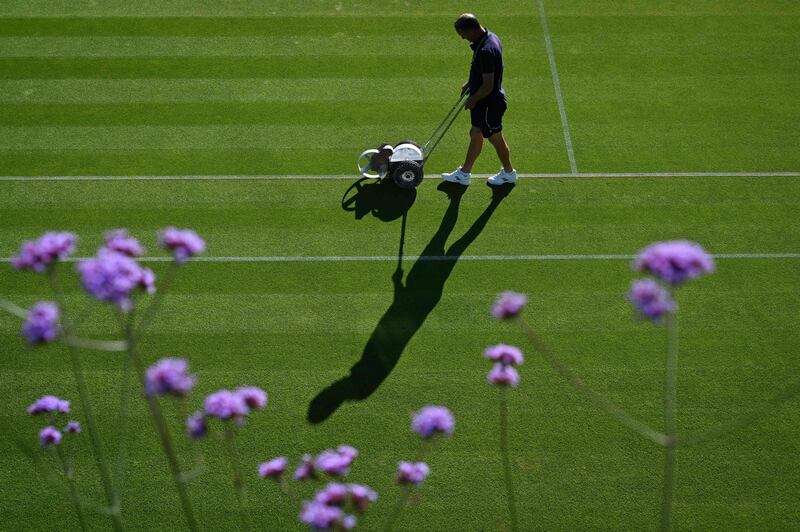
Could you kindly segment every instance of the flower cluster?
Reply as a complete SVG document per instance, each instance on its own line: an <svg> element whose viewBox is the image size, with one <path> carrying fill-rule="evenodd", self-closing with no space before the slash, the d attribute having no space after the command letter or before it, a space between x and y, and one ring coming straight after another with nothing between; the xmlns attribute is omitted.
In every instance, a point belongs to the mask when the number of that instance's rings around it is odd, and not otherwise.
<svg viewBox="0 0 800 532"><path fill-rule="evenodd" d="M430 473L430 470L427 464L423 462L413 462L401 461L399 463L396 477L398 484L410 484L421 485Z"/></svg>
<svg viewBox="0 0 800 532"><path fill-rule="evenodd" d="M140 288L151 294L155 292L155 276L151 269L141 267L135 260L125 254L105 248L100 248L95 258L90 259L77 264L83 286L92 296L101 301L113 303L126 312L132 309L132 295L135 290Z"/></svg>
<svg viewBox="0 0 800 532"><path fill-rule="evenodd" d="M317 471L325 473L331 476L340 477L346 476L353 461L358 455L357 449L347 445L339 445L336 450L330 449L323 451L315 458L311 455L305 454L302 459L302 462L295 471L294 476L295 480L306 480L316 478Z"/></svg>
<svg viewBox="0 0 800 532"><path fill-rule="evenodd" d="M120 253L129 257L137 257L143 255L146 250L135 238L129 235L126 229L119 229L110 231L105 234L105 243L103 248Z"/></svg>
<svg viewBox="0 0 800 532"><path fill-rule="evenodd" d="M224 421L233 420L239 424L243 424L246 416L253 410L261 410L266 406L268 399L266 392L260 388L248 386L244 386L233 391L227 390L220 390L207 396L204 401L204 411L192 414L186 421L186 430L188 435L194 439L198 439L206 435L208 430L207 418L212 417Z"/></svg>
<svg viewBox="0 0 800 532"><path fill-rule="evenodd" d="M180 397L186 397L195 384L195 377L187 374L188 364L186 360L175 358L166 358L160 360L146 370L145 377L145 393L149 395L172 395Z"/></svg>
<svg viewBox="0 0 800 532"><path fill-rule="evenodd" d="M45 395L40 398L30 405L27 409L28 414L36 416L49 413L51 422L55 420L56 416L70 413L70 401L64 400L52 395ZM39 435L40 444L44 447L60 444L63 438L63 433L54 426L50 425L40 430ZM81 430L80 424L76 421L68 421L63 431L72 434L78 434Z"/></svg>
<svg viewBox="0 0 800 532"><path fill-rule="evenodd" d="M713 257L709 254L697 243L684 240L674 240L654 243L642 250L637 256L632 266L633 270L653 275L656 279L642 279L633 281L627 296L639 315L654 322L658 322L667 315L674 313L677 309L677 304L673 299L671 290L690 280L712 273L715 268ZM659 283L665 284L668 288Z"/></svg>
<svg viewBox="0 0 800 532"><path fill-rule="evenodd" d="M496 344L498 345L488 347L484 353L485 357L495 362L495 364L488 374L487 379L490 383L502 386L517 386L521 377L514 366L522 364L524 360L523 354L521 350L514 346L503 344Z"/></svg>
<svg viewBox="0 0 800 532"><path fill-rule="evenodd" d="M685 282L713 272L715 267L713 259L699 244L685 240L676 240L655 243L642 250L634 261L633 267L635 271L652 274L664 282L676 287Z"/></svg>
<svg viewBox="0 0 800 532"><path fill-rule="evenodd" d="M169 227L159 232L159 246L171 251L177 264L183 264L190 258L205 251L206 244L204 240L194 231L187 229L181 230L173 227Z"/></svg>
<svg viewBox="0 0 800 532"><path fill-rule="evenodd" d="M652 279L639 279L632 282L630 290L628 294L628 298L633 304L641 316L653 321L658 321L667 314L673 313L677 308L677 304L672 298L668 290Z"/></svg>
<svg viewBox="0 0 800 532"><path fill-rule="evenodd" d="M54 302L38 302L29 310L22 328L22 333L29 343L34 344L38 344L50 342L56 339L60 332L60 327L59 323L60 313L58 307Z"/></svg>
<svg viewBox="0 0 800 532"><path fill-rule="evenodd" d="M367 486L358 484L350 484L330 483L317 492L312 501L305 501L300 516L301 521L318 530L323 530L337 528L343 530L352 530L356 524L356 517L345 512L348 505L358 513L364 513L368 508L369 504L377 500L378 496L376 492Z"/></svg>
<svg viewBox="0 0 800 532"><path fill-rule="evenodd" d="M277 480L280 478L287 469L288 465L288 460L285 456L280 456L263 463L258 466L258 473L261 478L269 478Z"/></svg>
<svg viewBox="0 0 800 532"><path fill-rule="evenodd" d="M448 436L452 435L455 425L455 420L450 410L445 407L428 405L416 412L412 417L411 429L423 438L428 439L438 434L442 434Z"/></svg>
<svg viewBox="0 0 800 532"><path fill-rule="evenodd" d="M509 319L517 317L521 312L527 302L527 295L510 291L506 291L499 295L491 310L492 316L498 319Z"/></svg>
<svg viewBox="0 0 800 532"><path fill-rule="evenodd" d="M37 240L24 242L19 253L12 261L12 266L18 270L31 270L39 273L43 272L53 263L58 260L63 260L76 251L77 236L73 233L69 232L47 232Z"/></svg>

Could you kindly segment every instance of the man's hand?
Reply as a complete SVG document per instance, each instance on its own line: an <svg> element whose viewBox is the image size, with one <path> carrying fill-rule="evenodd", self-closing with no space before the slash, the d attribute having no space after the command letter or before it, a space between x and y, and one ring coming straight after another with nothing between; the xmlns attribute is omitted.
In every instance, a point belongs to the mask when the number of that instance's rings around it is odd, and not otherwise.
<svg viewBox="0 0 800 532"><path fill-rule="evenodd" d="M464 103L464 109L470 110L474 108L477 104L477 100L474 96L470 96Z"/></svg>

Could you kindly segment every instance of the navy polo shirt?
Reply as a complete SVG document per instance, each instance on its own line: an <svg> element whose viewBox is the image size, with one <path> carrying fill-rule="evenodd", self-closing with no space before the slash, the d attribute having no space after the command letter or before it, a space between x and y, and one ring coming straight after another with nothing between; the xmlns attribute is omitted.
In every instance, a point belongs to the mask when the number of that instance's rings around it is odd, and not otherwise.
<svg viewBox="0 0 800 532"><path fill-rule="evenodd" d="M488 104L505 101L505 92L502 87L503 67L502 45L498 37L487 29L485 33L478 41L470 45L474 52L469 77L468 86L470 94L475 94L483 83L483 74L494 72L494 86L492 92L481 101Z"/></svg>

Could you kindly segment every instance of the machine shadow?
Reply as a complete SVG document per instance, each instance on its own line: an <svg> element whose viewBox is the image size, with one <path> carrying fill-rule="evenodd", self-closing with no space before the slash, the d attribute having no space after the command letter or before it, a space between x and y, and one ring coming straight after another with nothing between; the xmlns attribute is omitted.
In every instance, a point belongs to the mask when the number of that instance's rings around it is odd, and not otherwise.
<svg viewBox="0 0 800 532"><path fill-rule="evenodd" d="M407 345L442 298L445 284L459 259L474 240L479 236L502 201L514 188L514 184L492 187L491 202L462 236L445 250L447 240L456 225L461 200L466 187L444 181L437 189L448 195L449 203L437 230L409 271L403 284L402 254L405 225L405 212L403 220L398 266L392 277L394 291L392 303L380 319L365 346L360 360L351 368L349 374L326 387L310 402L307 413L307 420L314 424L325 422L345 401L360 401L369 397L391 373Z"/></svg>

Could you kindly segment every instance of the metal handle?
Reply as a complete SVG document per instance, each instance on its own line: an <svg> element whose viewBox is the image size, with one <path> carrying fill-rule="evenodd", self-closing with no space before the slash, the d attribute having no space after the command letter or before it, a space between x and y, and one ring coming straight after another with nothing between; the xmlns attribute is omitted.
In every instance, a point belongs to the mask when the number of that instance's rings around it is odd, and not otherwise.
<svg viewBox="0 0 800 532"><path fill-rule="evenodd" d="M442 121L437 127L422 149L424 155L425 153L423 162L427 160L454 122L455 120L463 109L463 102L465 102L469 95L468 90L463 90L454 106L450 110ZM447 123L443 130L441 129Z"/></svg>

